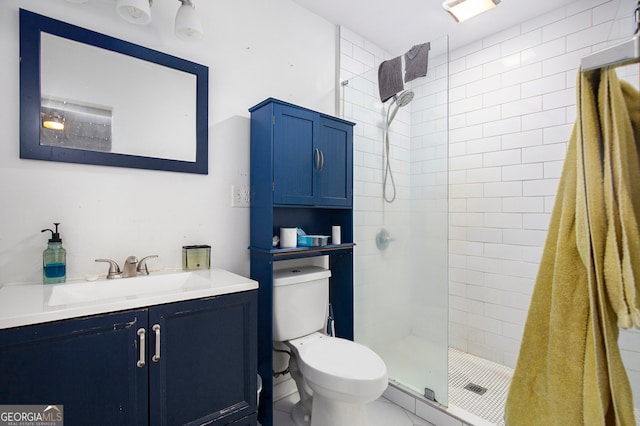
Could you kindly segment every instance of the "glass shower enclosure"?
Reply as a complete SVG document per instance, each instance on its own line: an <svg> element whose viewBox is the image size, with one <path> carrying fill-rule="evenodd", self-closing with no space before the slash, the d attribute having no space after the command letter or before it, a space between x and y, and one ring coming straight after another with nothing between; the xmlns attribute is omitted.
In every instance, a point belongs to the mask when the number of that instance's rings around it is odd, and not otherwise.
<svg viewBox="0 0 640 426"><path fill-rule="evenodd" d="M355 122L354 139L354 171L355 307L355 340L370 347L385 360L391 382L447 405L448 299L448 37L431 41L427 75L405 84L405 89L413 91L414 96L410 103L400 108L389 127L389 171L386 180L387 156L384 142L389 109L398 106L380 102L377 80L377 68L342 83L341 110L343 118ZM395 192L395 198L391 203L383 198L383 182L388 201Z"/></svg>

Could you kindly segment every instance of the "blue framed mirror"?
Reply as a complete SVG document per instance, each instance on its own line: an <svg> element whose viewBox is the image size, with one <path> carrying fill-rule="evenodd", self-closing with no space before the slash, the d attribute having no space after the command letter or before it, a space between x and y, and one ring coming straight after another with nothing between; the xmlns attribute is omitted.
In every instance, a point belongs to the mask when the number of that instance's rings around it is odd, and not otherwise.
<svg viewBox="0 0 640 426"><path fill-rule="evenodd" d="M20 8L20 158L204 174L208 174L208 67L31 12Z"/></svg>

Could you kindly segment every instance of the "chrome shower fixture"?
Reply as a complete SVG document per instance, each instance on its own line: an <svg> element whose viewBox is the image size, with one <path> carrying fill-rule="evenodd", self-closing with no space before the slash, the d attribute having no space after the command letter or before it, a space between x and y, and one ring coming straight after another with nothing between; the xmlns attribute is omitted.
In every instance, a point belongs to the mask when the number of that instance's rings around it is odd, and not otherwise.
<svg viewBox="0 0 640 426"><path fill-rule="evenodd" d="M442 7L458 22L462 22L479 14L494 8L499 4L501 0L446 0L442 3Z"/></svg>
<svg viewBox="0 0 640 426"><path fill-rule="evenodd" d="M376 235L376 245L379 251L385 251L388 247L390 243L396 239L392 238L391 238L389 233L385 228L381 228Z"/></svg>
<svg viewBox="0 0 640 426"><path fill-rule="evenodd" d="M407 105L410 103L414 96L414 92L410 90L409 90L402 92L398 95L394 95L393 100L399 107L402 107Z"/></svg>
<svg viewBox="0 0 640 426"><path fill-rule="evenodd" d="M383 195L383 199L388 203L392 203L396 197L396 188L390 163L390 153L389 132L389 128L399 109L409 104L414 97L414 92L409 89L398 94L394 95L387 111L387 118L384 139L384 158ZM387 195L387 183L390 179L392 190L392 195ZM393 112L391 110L393 106Z"/></svg>
<svg viewBox="0 0 640 426"><path fill-rule="evenodd" d="M405 106L409 104L412 100L414 96L414 92L410 90L407 90L395 95L394 94L392 101L389 106L389 111L394 104L395 104L393 111L389 114L388 112L387 127L389 126L395 117L399 109L400 108Z"/></svg>

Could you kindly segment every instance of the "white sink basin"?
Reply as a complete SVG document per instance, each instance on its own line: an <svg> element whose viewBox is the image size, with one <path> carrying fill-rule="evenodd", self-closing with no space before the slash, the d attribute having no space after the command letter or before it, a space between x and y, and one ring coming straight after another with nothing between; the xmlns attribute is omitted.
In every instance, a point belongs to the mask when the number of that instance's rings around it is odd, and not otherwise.
<svg viewBox="0 0 640 426"><path fill-rule="evenodd" d="M160 274L137 277L74 283L51 285L51 292L48 302L48 306L55 306L122 298L128 298L183 290L204 288L209 286L209 282L193 272L177 272L179 273Z"/></svg>

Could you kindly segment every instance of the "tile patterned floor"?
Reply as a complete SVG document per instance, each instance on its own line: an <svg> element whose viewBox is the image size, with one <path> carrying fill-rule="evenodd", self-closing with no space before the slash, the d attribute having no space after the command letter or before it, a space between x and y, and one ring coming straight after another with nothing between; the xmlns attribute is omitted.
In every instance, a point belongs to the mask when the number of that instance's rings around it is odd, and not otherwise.
<svg viewBox="0 0 640 426"><path fill-rule="evenodd" d="M514 369L463 352L449 347L448 389L449 393L449 403L455 405L480 417L500 426L504 425L504 408L507 395ZM480 395L466 388L470 384L477 385L485 389L484 393Z"/></svg>
<svg viewBox="0 0 640 426"><path fill-rule="evenodd" d="M401 408L385 398L382 397L368 405L367 412L370 426L433 426L432 424ZM299 399L297 393L277 401L274 406L273 422L274 426L295 426L290 416L290 412Z"/></svg>

